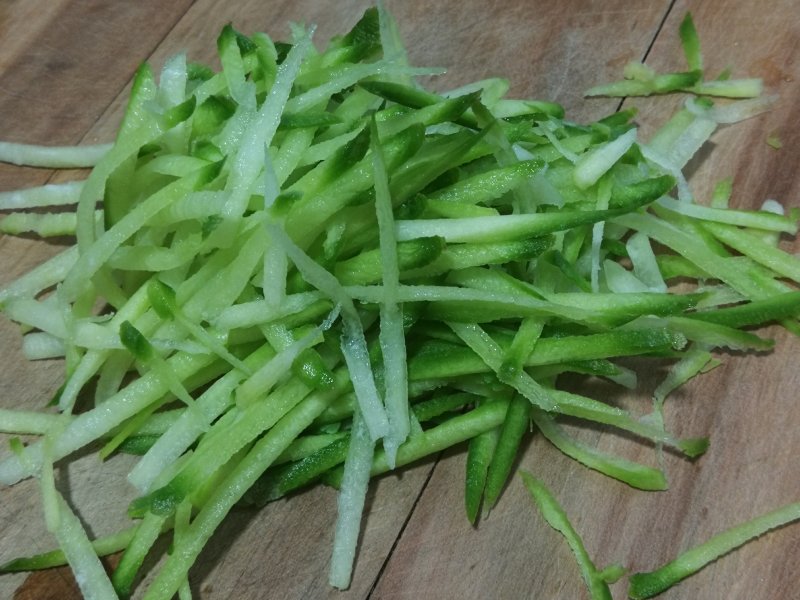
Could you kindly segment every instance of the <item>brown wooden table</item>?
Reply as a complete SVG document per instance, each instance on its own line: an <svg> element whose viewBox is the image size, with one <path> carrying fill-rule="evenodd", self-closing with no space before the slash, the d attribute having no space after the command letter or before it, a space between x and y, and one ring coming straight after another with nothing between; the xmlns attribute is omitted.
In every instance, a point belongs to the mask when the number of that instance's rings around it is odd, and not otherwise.
<svg viewBox="0 0 800 600"><path fill-rule="evenodd" d="M450 72L432 82L440 90L487 76L508 76L515 96L554 99L564 104L573 121L596 118L619 107L616 99L583 100L581 90L619 77L626 62L637 58L660 70L684 68L676 31L687 8L693 11L710 74L732 65L735 76L761 76L778 99L772 112L717 132L712 147L688 168L701 199L719 177L734 177L733 205L756 208L765 198L777 198L787 206L798 206L800 155L800 1L788 0L766 2L677 0L536 1L418 0L390 2L414 64L445 66ZM497 509L474 530L463 517L463 448L372 483L366 521L351 590L337 593L326 586L335 510L335 492L319 487L260 511L235 511L215 536L191 574L195 597L220 599L301 598L450 599L587 598L569 549L534 510L517 478L510 483ZM663 493L642 493L577 465L533 435L519 465L543 478L562 502L599 566L618 561L635 570L650 569L728 526L800 498L800 402L800 341L772 328L778 349L762 355L724 356L724 365L688 385L667 401L667 425L680 436L711 435L708 454L693 463L667 453L665 458L671 489ZM288 35L288 20L318 23L317 43L351 26L368 2L174 0L160 1L4 0L0 5L0 138L53 145L112 140L132 73L143 59L157 65L180 49L196 60L213 60L217 32L227 21L246 32L263 30L278 38ZM662 596L674 599L800 599L800 525L770 533L721 560ZM132 460L119 456L104 466L89 452L59 471L59 483L95 536L111 532L121 524L130 491L123 477ZM0 325L0 401L4 407L41 407L60 384L62 366L57 360L28 364L20 357L18 329L4 321ZM51 548L53 540L45 530L35 482L0 490L0 559ZM67 599L80 597L64 569L37 574L0 576L0 598ZM0 278L7 282L53 253L58 247L35 240L1 238ZM633 397L588 380L574 384L643 413L649 409L649 392L662 374L649 363L637 363L644 389ZM573 432L605 450L653 463L652 449L604 430L575 426ZM75 175L0 166L0 190L28 186ZM667 118L680 99L635 100L644 137ZM784 146L777 151L764 142L776 132ZM625 597L625 580L613 587L615 598Z"/></svg>

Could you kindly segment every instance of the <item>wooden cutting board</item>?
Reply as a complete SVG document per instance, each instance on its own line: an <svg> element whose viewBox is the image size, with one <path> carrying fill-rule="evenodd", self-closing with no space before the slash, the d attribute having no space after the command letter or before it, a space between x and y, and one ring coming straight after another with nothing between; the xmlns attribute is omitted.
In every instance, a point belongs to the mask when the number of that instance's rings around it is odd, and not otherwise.
<svg viewBox="0 0 800 600"><path fill-rule="evenodd" d="M617 100L583 100L581 90L619 77L628 60L643 60L660 71L685 69L676 33L685 10L693 10L709 74L731 67L735 76L761 76L776 99L773 111L718 132L688 169L699 198L705 197L716 179L734 177L733 205L753 208L769 197L797 207L800 190L800 103L800 1L778 0L769 3L660 0L632 3L624 0L551 2L446 0L390 2L414 64L444 66L450 71L431 83L440 90L492 75L510 78L512 96L558 100L577 122L617 110ZM372 483L367 502L368 511L351 589L340 593L327 588L327 572L336 508L334 491L319 487L258 511L236 511L219 530L193 571L191 581L195 598L222 599L301 598L450 599L587 598L578 570L563 540L542 521L516 478L509 485L498 507L476 529L469 526L463 514L463 447ZM722 355L725 364L686 386L667 402L667 425L679 436L711 435L711 448L694 463L668 453L664 458L671 489L662 493L639 492L575 464L534 434L519 465L543 479L560 499L598 566L619 562L634 570L651 569L727 527L800 498L798 459L800 452L800 342L775 327L776 351L757 355ZM0 139L51 144L89 143L112 140L132 73L143 59L159 66L167 56L183 49L193 60L212 61L217 32L227 21L246 32L262 30L279 39L288 35L287 21L318 23L317 44L350 27L368 5L368 1L160 1L4 0L0 5ZM770 533L723 558L662 596L673 599L800 599L800 525ZM123 477L132 460L120 456L103 465L88 452L59 471L58 483L94 535L108 534L124 523L124 506L132 494ZM18 330L4 320L0 326L0 401L3 407L41 407L59 386L62 366L57 360L28 364L20 356ZM44 527L36 483L29 481L0 492L0 560L49 549L54 543ZM68 600L81 597L64 569L37 574L0 576L0 598ZM0 238L0 280L6 283L59 249L53 242ZM633 396L586 379L571 384L642 414L665 366L636 361L643 389ZM572 431L588 444L652 464L653 450L612 432L575 423ZM77 175L0 166L0 190L68 179ZM643 138L665 120L681 99L662 98L624 103L639 107ZM613 587L614 598L625 598L625 579ZM783 142L779 151L765 143L773 133Z"/></svg>

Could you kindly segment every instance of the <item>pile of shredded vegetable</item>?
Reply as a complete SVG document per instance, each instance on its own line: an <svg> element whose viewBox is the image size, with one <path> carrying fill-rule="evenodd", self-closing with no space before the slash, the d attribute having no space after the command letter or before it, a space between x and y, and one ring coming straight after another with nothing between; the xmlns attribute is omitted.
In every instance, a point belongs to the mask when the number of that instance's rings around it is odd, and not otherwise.
<svg viewBox="0 0 800 600"><path fill-rule="evenodd" d="M172 548L143 597L149 600L190 597L186 574L230 509L241 504L260 506L318 481L340 488L330 576L331 586L349 587L369 479L460 443L468 443L465 501L467 517L473 523L497 503L531 423L555 447L590 468L645 491L667 488L662 469L613 456L575 441L559 422L565 416L607 425L641 438L658 452L666 445L692 458L705 452L707 439L678 439L663 427L662 404L672 390L717 363L714 349L765 350L773 344L750 329L774 321L800 334L800 260L778 248L779 235L797 233L798 214L770 201L759 211L729 210L730 181L721 181L707 203L695 198L681 170L721 124L737 122L769 108L759 80L706 79L691 16L680 27L689 70L662 75L639 63L627 66L623 81L591 89L589 95L689 94L686 104L650 140L641 140L630 109L586 125L569 122L557 103L506 99L507 82L492 78L441 94L424 90L414 79L440 70L409 66L395 23L382 7L368 10L354 28L319 52L312 42L313 30L294 25L288 44L225 27L217 40L221 71L173 56L157 78L146 64L139 69L116 141L108 146L53 148L0 143L0 160L49 167L93 166L87 180L0 193L1 231L12 234L75 235L75 244L0 291L2 311L21 326L28 359L64 358L67 374L52 411L0 411L0 432L40 436L28 446L13 438L11 457L0 463L0 484L11 485L31 476L39 479L47 523L61 549L5 564L5 573L69 563L86 598L128 597L160 536L171 536ZM100 441L102 458L122 451L141 456L127 478L140 496L129 506L130 528L93 541L54 485L54 465ZM616 360L633 355L674 361L645 418L558 386L561 376L587 373L633 389L637 375ZM723 533L655 573L633 575L629 595L648 598L755 535L800 517L798 503ZM522 477L546 520L568 538L593 598L610 598L608 584L623 575L623 568L596 569L555 498L531 475ZM97 556L125 551L110 577Z"/></svg>

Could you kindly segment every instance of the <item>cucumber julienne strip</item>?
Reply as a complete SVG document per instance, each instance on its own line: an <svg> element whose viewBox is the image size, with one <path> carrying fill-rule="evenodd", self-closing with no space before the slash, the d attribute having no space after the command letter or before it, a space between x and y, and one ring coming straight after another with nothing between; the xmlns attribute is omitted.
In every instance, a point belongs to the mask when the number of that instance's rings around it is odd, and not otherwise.
<svg viewBox="0 0 800 600"><path fill-rule="evenodd" d="M536 425L545 437L555 446L564 453L587 466L639 489L648 490L663 490L668 488L664 473L658 470L614 456L608 455L570 439L548 415L538 412L534 409L532 417Z"/></svg>
<svg viewBox="0 0 800 600"><path fill-rule="evenodd" d="M354 418L348 453L345 463L341 490L339 496L339 506L333 548L329 581L332 586L342 589L349 587L362 516L363 509L369 478L374 449L374 442L370 440L369 433L357 409ZM395 456L391 456L391 462L395 463Z"/></svg>
<svg viewBox="0 0 800 600"><path fill-rule="evenodd" d="M102 600L116 598L111 582L94 550L83 526L55 486L51 448L51 438L46 437L43 446L43 466L40 477L40 487L47 529L55 536L75 574L76 580L84 597L90 600Z"/></svg>
<svg viewBox="0 0 800 600"><path fill-rule="evenodd" d="M612 596L606 582L601 576L590 557L580 537L573 527L563 509L547 487L539 480L521 470L520 474L525 485L544 518L550 526L563 535L576 558L583 578L586 583L593 600L611 600Z"/></svg>
<svg viewBox="0 0 800 600"><path fill-rule="evenodd" d="M44 290L62 281L66 274L78 258L78 249L73 246L64 250L19 278L0 289L0 306L4 307L8 299L15 297L35 297Z"/></svg>
<svg viewBox="0 0 800 600"><path fill-rule="evenodd" d="M104 144L85 146L70 146L56 147L7 142L3 141L0 145L0 162L7 162L13 164L49 168L72 168L91 167L97 164L100 159L108 153L113 144Z"/></svg>
<svg viewBox="0 0 800 600"><path fill-rule="evenodd" d="M709 563L749 541L771 530L800 519L800 503L794 503L782 507L734 527L711 538L705 542L681 554L675 559L655 571L644 573L636 573L631 576L628 594L630 598L638 600L655 596L704 567Z"/></svg>
<svg viewBox="0 0 800 600"><path fill-rule="evenodd" d="M14 559L0 566L0 573L32 571L66 565L67 561L63 551L60 549L36 555ZM136 525L110 535L96 539L91 542L95 552L99 556L103 556L124 550L130 543L136 531Z"/></svg>
<svg viewBox="0 0 800 600"><path fill-rule="evenodd" d="M531 402L523 396L515 395L511 400L502 426L487 470L484 493L483 511L486 515L495 505L499 498L513 467L523 436L530 428Z"/></svg>
<svg viewBox="0 0 800 600"><path fill-rule="evenodd" d="M0 192L0 209L7 210L48 206L52 206L77 203L83 185L83 181L73 181L68 183L56 184L48 184L38 187L6 192Z"/></svg>
<svg viewBox="0 0 800 600"><path fill-rule="evenodd" d="M616 209L589 211L567 211L559 213L545 213L491 216L456 219L448 219L397 221L397 240L403 241L421 237L441 237L450 242L493 242L528 238L568 229L581 225L602 221L625 213L638 206L634 204L628 209L620 208ZM664 188L671 188L671 179L667 179L657 184ZM648 194L639 199L638 204L645 203L654 199Z"/></svg>
<svg viewBox="0 0 800 600"><path fill-rule="evenodd" d="M391 196L385 161L379 144L377 123L373 119L370 124L370 148L373 158L375 194L383 279L384 296L380 309L380 328L379 339L383 357L385 390L384 399L388 422L388 430L384 445L390 463L393 467L397 448L407 439L409 430L407 361L402 307L398 302L398 292L400 275Z"/></svg>
<svg viewBox="0 0 800 600"><path fill-rule="evenodd" d="M465 481L465 507L468 520L474 525L476 523L485 488L488 471L499 437L499 429L494 429L478 435L472 439L469 443Z"/></svg>
<svg viewBox="0 0 800 600"><path fill-rule="evenodd" d="M27 434L38 434L43 435L51 428L58 425L65 417L61 415L43 413L32 411L15 411L4 409L0 409L0 430L4 433Z"/></svg>
<svg viewBox="0 0 800 600"><path fill-rule="evenodd" d="M500 496L531 415L547 439L577 461L646 490L665 487L664 474L575 443L555 423L558 414L612 426L695 458L707 448L707 439L676 439L655 423L599 401L558 390L558 374L575 370L632 385L636 374L609 361L620 356L660 356L678 360L656 393L657 414L666 392L716 362L710 352L716 347L767 348L769 343L742 328L776 319L797 330L798 292L799 261L778 248L776 233L796 234L796 213L728 210L725 188L709 208L698 205L681 170L718 126L754 115L770 104L765 97L717 108L701 97L689 103L646 144L626 110L586 126L565 121L562 107L546 102L506 100L503 80L480 82L440 95L419 89L412 77L439 71L410 67L395 23L382 7L368 10L352 31L318 52L311 44L312 29L295 26L290 44L276 44L264 34L246 36L227 26L217 40L222 72L188 63L182 54L167 61L158 81L147 65L139 69L118 138L83 182L0 195L11 210L78 202L75 212L12 214L0 228L76 234L77 246L0 291L6 314L33 331L27 344L32 356L66 355L68 378L58 405L67 414L94 376L99 376L95 404L77 416L0 412L0 429L46 436L0 464L0 482L41 475L48 523L55 532L71 523L53 490L52 463L99 439L109 440L100 455L121 447L145 454L128 477L141 494L128 511L142 521L136 533L113 541L127 550L112 582L126 596L159 532L174 525L173 549L145 598L188 597L187 571L217 526L240 497L259 505L317 479L343 485L330 582L349 586L369 478L470 439L465 504L471 522ZM680 29L689 71L661 75L640 64L626 67L626 81L605 91L749 95L761 88L752 80L705 81L697 34L689 16ZM594 597L607 597L607 583L621 574L616 566L598 573L557 510L542 510L571 539ZM83 532L75 529L61 539L79 573L89 573L92 589L107 590ZM698 286L698 293L676 294L664 281L678 274ZM526 481L541 505L555 506L533 481ZM111 316L95 314L101 302L111 303Z"/></svg>

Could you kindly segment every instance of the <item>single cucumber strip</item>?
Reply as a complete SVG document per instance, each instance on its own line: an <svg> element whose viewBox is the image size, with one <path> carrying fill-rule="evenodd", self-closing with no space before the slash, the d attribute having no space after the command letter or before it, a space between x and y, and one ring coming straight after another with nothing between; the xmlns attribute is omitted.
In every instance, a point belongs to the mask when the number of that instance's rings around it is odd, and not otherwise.
<svg viewBox="0 0 800 600"><path fill-rule="evenodd" d="M637 293L649 291L649 287L632 273L628 271L618 263L608 260L603 260L602 273L605 279L605 284L609 291L620 294L629 293Z"/></svg>
<svg viewBox="0 0 800 600"><path fill-rule="evenodd" d="M48 146L6 142L0 142L0 161L18 165L49 168L82 168L95 166L111 149L112 144L102 144L82 146Z"/></svg>
<svg viewBox="0 0 800 600"><path fill-rule="evenodd" d="M542 482L526 472L521 470L520 474L526 487L546 522L554 529L563 535L574 555L578 563L581 573L593 600L611 600L612 596L608 587L607 578L599 573L588 553L580 537L571 524L563 509L547 487Z"/></svg>
<svg viewBox="0 0 800 600"><path fill-rule="evenodd" d="M357 409L354 414L353 425L347 457L345 462L341 488L339 494L338 510L329 578L329 582L333 587L344 589L349 588L356 548L362 521L362 515L374 451L374 443L371 439L367 428ZM389 459L394 463L395 455Z"/></svg>
<svg viewBox="0 0 800 600"><path fill-rule="evenodd" d="M556 364L562 362L644 354L666 354L685 345L686 337L662 329L658 330L617 330L607 333L540 339L525 361L526 367ZM469 348L455 344L430 341L423 344L409 359L409 380L437 379L444 377L458 377L463 375L487 372L493 370L483 359ZM504 347L500 345L500 352L504 351Z"/></svg>
<svg viewBox="0 0 800 600"><path fill-rule="evenodd" d="M687 90L700 96L712 96L737 99L746 98L759 99L764 90L764 85L762 79L758 78L746 78L723 81L713 81L699 82Z"/></svg>
<svg viewBox="0 0 800 600"><path fill-rule="evenodd" d="M22 557L11 560L0 566L0 573L22 572L46 569L66 565L67 561L63 548L27 557ZM138 526L134 526L103 537L92 540L92 546L97 556L104 556L124 550L133 538Z"/></svg>
<svg viewBox="0 0 800 600"><path fill-rule="evenodd" d="M784 232L792 234L797 234L797 225L796 220L766 211L748 211L728 209L722 209L678 202L668 197L662 197L657 202L661 206L675 212L714 223L720 223L770 231Z"/></svg>
<svg viewBox="0 0 800 600"><path fill-rule="evenodd" d="M377 75L401 76L432 75L441 74L443 70L438 68L425 68L411 67L399 65L384 60L373 63L352 65L343 69L328 81L308 91L293 97L286 103L286 111L291 112L299 112L317 104L321 101L342 90L356 84L369 77Z"/></svg>
<svg viewBox="0 0 800 600"><path fill-rule="evenodd" d="M148 512L136 527L135 534L128 545L112 575L112 581L114 588L119 596L125 598L130 596L134 580L146 557L165 525L166 517L155 515Z"/></svg>
<svg viewBox="0 0 800 600"><path fill-rule="evenodd" d="M424 202L426 216L430 216L434 218L464 218L484 216L492 216L500 214L497 209L483 206L434 200L427 198Z"/></svg>
<svg viewBox="0 0 800 600"><path fill-rule="evenodd" d="M398 291L398 300L405 303L418 302L453 303L463 303L469 306L474 304L478 312L485 311L490 307L499 311L503 314L507 311L514 316L562 316L576 321L595 320L591 314L580 309L539 300L519 293L511 295L492 291L477 290L451 286L401 285ZM354 298L364 302L379 303L383 295L382 286L347 286L344 290ZM445 315L454 316L455 311L448 309L442 310ZM503 317L490 316L485 320L492 320ZM466 321L479 320L471 315Z"/></svg>
<svg viewBox="0 0 800 600"><path fill-rule="evenodd" d="M426 430L408 439L398 450L396 460L396 467L403 466L472 438L481 433L498 427L503 422L508 405L508 401L497 400L487 402L472 410L449 419L441 424ZM371 471L372 476L390 471L386 455L379 448L376 452Z"/></svg>
<svg viewBox="0 0 800 600"><path fill-rule="evenodd" d="M236 328L244 328L263 324L282 319L290 315L298 313L320 301L322 295L317 292L303 292L287 295L279 308L264 301L253 301L236 304L225 309L213 319L213 324L219 331L225 331Z"/></svg>
<svg viewBox="0 0 800 600"><path fill-rule="evenodd" d="M256 100L255 95L255 87L253 83L245 81L245 67L238 41L239 35L229 23L222 30L217 40L217 47L222 67L222 71L232 98L239 104L254 109Z"/></svg>
<svg viewBox="0 0 800 600"><path fill-rule="evenodd" d="M644 234L636 233L626 241L626 249L633 265L633 270L636 277L644 283L648 287L649 291L660 292L662 293L667 291L667 286L658 265L657 259L652 249L649 239Z"/></svg>
<svg viewBox="0 0 800 600"><path fill-rule="evenodd" d="M747 231L718 223L704 223L703 227L710 232L721 242L771 270L781 276L786 277L796 282L800 282L800 261L795 257L764 241L756 235Z"/></svg>
<svg viewBox="0 0 800 600"><path fill-rule="evenodd" d="M730 198L732 194L732 188L733 182L731 177L720 180L716 185L715 185L710 202L710 207L715 208L724 209L728 207ZM762 210L766 210L768 206L762 206ZM777 214L783 214L782 209L782 205L781 205L781 211Z"/></svg>
<svg viewBox="0 0 800 600"><path fill-rule="evenodd" d="M192 515L192 502L186 499L178 508L175 516L173 542L174 546L179 546L183 540ZM188 572L182 581L178 590L178 594L179 600L191 600L192 595L189 585Z"/></svg>
<svg viewBox="0 0 800 600"><path fill-rule="evenodd" d="M409 433L408 383L405 334L403 323L403 309L398 299L400 273L392 202L385 159L379 144L377 124L373 118L371 122L370 148L373 159L376 213L378 224L384 297L380 307L380 326L379 337L384 369L384 401L388 422L388 431L383 443L390 465L394 463L397 448L405 441ZM335 579L340 583L349 580L349 572L340 565L335 572L333 565L331 571L331 580Z"/></svg>
<svg viewBox="0 0 800 600"><path fill-rule="evenodd" d="M445 395L438 395L428 400L416 403L412 407L413 413L418 421L422 423L430 421L446 413L462 409L465 405L475 403L476 399L472 394L456 393Z"/></svg>
<svg viewBox="0 0 800 600"><path fill-rule="evenodd" d="M614 140L594 148L579 158L573 173L574 180L579 189L586 189L597 182L635 143L637 138L637 129L632 129Z"/></svg>
<svg viewBox="0 0 800 600"><path fill-rule="evenodd" d="M668 328L685 336L688 340L712 347L725 347L735 350L744 350L751 349L766 350L773 347L774 342L760 337L754 334L714 323L704 322L700 325L696 319L672 316L665 319L668 324Z"/></svg>
<svg viewBox="0 0 800 600"><path fill-rule="evenodd" d="M272 307L278 308L283 304L286 298L286 294L287 276L289 268L288 256L286 254L285 250L268 237L263 259L263 281L262 286L265 296L264 301Z"/></svg>
<svg viewBox="0 0 800 600"><path fill-rule="evenodd" d="M598 221L592 225L592 234L590 252L591 261L590 272L591 291L595 293L599 292L600 251L605 229L605 221ZM603 178L597 186L597 195L596 208L599 210L606 210L610 201L611 187L611 179L607 178Z"/></svg>
<svg viewBox="0 0 800 600"><path fill-rule="evenodd" d="M793 503L736 526L681 554L675 559L657 570L645 573L636 573L631 576L628 592L629 597L633 599L649 598L657 595L701 569L711 562L749 541L771 530L800 519L800 503Z"/></svg>
<svg viewBox="0 0 800 600"><path fill-rule="evenodd" d="M546 321L529 318L523 319L507 351L505 360L501 368L505 371L512 371L522 369L526 359L532 352L542 333Z"/></svg>
<svg viewBox="0 0 800 600"><path fill-rule="evenodd" d="M720 324L725 326L739 328L767 323L771 321L777 321L800 316L800 291L794 291L775 295L768 298L756 300L714 310L700 311L687 314L686 317L712 323Z"/></svg>
<svg viewBox="0 0 800 600"><path fill-rule="evenodd" d="M106 600L118 597L81 523L57 491L58 496L60 513L58 527L54 533L64 553L67 560L75 574L75 578L85 599L90 600Z"/></svg>
<svg viewBox="0 0 800 600"><path fill-rule="evenodd" d="M267 471L247 492L243 498L243 503L260 507L289 493L315 481L325 472L343 463L348 453L350 433L338 434L338 438L304 457L296 462ZM279 464L280 458L275 464Z"/></svg>
<svg viewBox="0 0 800 600"><path fill-rule="evenodd" d="M646 96L670 93L689 90L701 80L702 72L696 70L694 71L659 74L648 81L632 80L626 80L595 86L584 92L584 96L590 97L595 96L621 97L632 96Z"/></svg>
<svg viewBox="0 0 800 600"><path fill-rule="evenodd" d="M671 367L668 374L664 379L656 388L653 393L654 400L659 409L666 397L673 391L693 377L702 372L705 372L721 364L719 360L714 359L710 352L699 348L692 348L687 351L682 359Z"/></svg>
<svg viewBox="0 0 800 600"><path fill-rule="evenodd" d="M50 358L65 357L65 346L62 341L48 333L40 332L33 332L24 335L22 345L23 354L29 360L37 360Z"/></svg>
<svg viewBox="0 0 800 600"><path fill-rule="evenodd" d="M116 598L113 587L80 521L71 509L55 486L52 457L51 439L46 437L43 451L43 463L40 484L47 528L56 538L69 564L75 574L76 581L84 597L90 600L104 600Z"/></svg>
<svg viewBox="0 0 800 600"><path fill-rule="evenodd" d="M523 396L516 395L511 399L488 469L484 492L484 515L488 513L495 505L512 471L524 434L531 429L530 416L532 406L530 401Z"/></svg>
<svg viewBox="0 0 800 600"><path fill-rule="evenodd" d="M451 244L441 251L440 255L428 264L402 273L402 279L421 279L477 266L505 264L511 262L533 259L545 252L551 247L553 240L551 236L542 236L519 241L476 244ZM419 238L413 241L420 241L428 238ZM410 241L403 244L414 243Z"/></svg>
<svg viewBox="0 0 800 600"><path fill-rule="evenodd" d="M471 439L469 443L466 465L465 488L465 506L467 517L470 523L476 524L487 481L488 470L493 457L500 433L500 429L493 429L480 434Z"/></svg>
<svg viewBox="0 0 800 600"><path fill-rule="evenodd" d="M347 434L344 432L332 433L301 436L293 442L279 458L274 463L276 466L305 459L319 451L344 438Z"/></svg>
<svg viewBox="0 0 800 600"><path fill-rule="evenodd" d="M0 233L12 235L19 235L27 233L32 233L42 237L53 237L75 235L77 221L75 213L68 212L56 213L31 213L15 212L0 219ZM100 222L102 215L99 211L95 213L95 221Z"/></svg>
<svg viewBox="0 0 800 600"><path fill-rule="evenodd" d="M626 211L621 209L591 211L567 211L555 213L546 213L490 216L455 219L435 219L397 220L397 240L402 241L423 237L440 237L449 242L475 242L480 243L516 240L543 235L605 220L618 216Z"/></svg>
<svg viewBox="0 0 800 600"><path fill-rule="evenodd" d="M77 204L84 181L72 181L64 183L52 183L41 186L18 190L4 192L0 192L0 210L13 210L38 207Z"/></svg>
<svg viewBox="0 0 800 600"><path fill-rule="evenodd" d="M335 265L334 270L335 275L342 285L366 285L380 283L384 275L382 260L383 255L381 249L377 248L372 250L367 250L356 256L340 262ZM442 254L444 244L440 238L419 238L397 244L396 251L398 267L404 272L403 277L419 276L418 269L423 269L438 258ZM430 270L436 268L431 265ZM396 295L399 291L392 292Z"/></svg>
<svg viewBox="0 0 800 600"><path fill-rule="evenodd" d="M409 64L406 50L400 34L398 25L392 14L388 11L382 1L378 0L377 7L379 20L380 44L384 59L388 60L401 65L407 65Z"/></svg>
<svg viewBox="0 0 800 600"><path fill-rule="evenodd" d="M702 119L710 120L719 124L736 123L768 111L777 100L777 96L762 96L724 105L714 105L709 102L691 98L686 101L686 109L693 114ZM761 86L761 80L736 80L738 81L714 82L722 84L723 88L730 83L731 93L735 94L734 88L746 89L750 86Z"/></svg>
<svg viewBox="0 0 800 600"><path fill-rule="evenodd" d="M584 444L579 443L567 436L550 416L534 409L532 417L536 425L545 437L563 453L590 468L621 481L635 488L652 491L668 489L667 482L664 473L660 470L656 469L601 452Z"/></svg>
<svg viewBox="0 0 800 600"><path fill-rule="evenodd" d="M544 163L540 160L529 160L518 162L508 166L495 168L479 173L439 190L428 196L429 200L470 204L484 204L489 205L504 194L530 179L544 168Z"/></svg>
<svg viewBox="0 0 800 600"><path fill-rule="evenodd" d="M19 278L0 289L0 306L4 307L8 299L16 297L34 297L44 290L60 282L78 259L78 249L73 246L62 251Z"/></svg>
<svg viewBox="0 0 800 600"><path fill-rule="evenodd" d="M65 420L69 420L68 416L30 411L0 409L0 432L12 434L26 434L43 435L47 433L51 428L61 426Z"/></svg>

